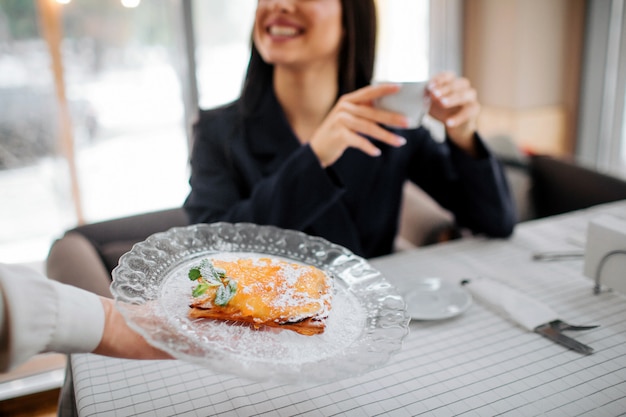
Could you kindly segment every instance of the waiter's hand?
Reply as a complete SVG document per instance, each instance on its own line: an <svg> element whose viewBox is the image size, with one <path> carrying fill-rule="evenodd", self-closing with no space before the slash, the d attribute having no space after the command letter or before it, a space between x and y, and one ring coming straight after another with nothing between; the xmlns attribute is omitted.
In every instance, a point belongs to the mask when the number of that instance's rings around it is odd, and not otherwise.
<svg viewBox="0 0 626 417"><path fill-rule="evenodd" d="M105 321L104 330L101 342L93 353L107 356L130 359L171 359L172 357L168 354L147 343L144 338L129 327L120 312L115 308L114 301L108 298L100 297L104 309Z"/></svg>

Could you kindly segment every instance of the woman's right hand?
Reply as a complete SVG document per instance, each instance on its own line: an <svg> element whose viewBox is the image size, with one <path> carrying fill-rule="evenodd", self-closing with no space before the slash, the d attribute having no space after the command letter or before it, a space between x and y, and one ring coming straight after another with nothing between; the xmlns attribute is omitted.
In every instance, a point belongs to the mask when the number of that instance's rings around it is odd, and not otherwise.
<svg viewBox="0 0 626 417"><path fill-rule="evenodd" d="M401 146L407 143L405 139L383 128L379 124L405 128L408 123L404 115L375 108L373 104L374 100L380 97L396 93L400 87L394 84L381 84L373 86L367 86L342 96L331 110L320 126L313 135L309 143L311 148L319 160L323 168L330 166L338 160L347 148L352 147L374 157L380 155L380 150L362 135L365 135L393 146Z"/></svg>

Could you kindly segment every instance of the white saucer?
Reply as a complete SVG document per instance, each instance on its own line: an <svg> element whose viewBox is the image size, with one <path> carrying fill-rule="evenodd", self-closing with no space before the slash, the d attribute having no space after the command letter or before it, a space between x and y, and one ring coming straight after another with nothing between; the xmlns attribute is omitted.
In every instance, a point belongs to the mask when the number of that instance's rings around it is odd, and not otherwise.
<svg viewBox="0 0 626 417"><path fill-rule="evenodd" d="M413 320L437 320L449 318L459 315L468 309L472 303L472 298L469 292L459 286L438 278L428 277L416 279L411 282L411 289L406 293L405 298L407 305L407 310Z"/></svg>

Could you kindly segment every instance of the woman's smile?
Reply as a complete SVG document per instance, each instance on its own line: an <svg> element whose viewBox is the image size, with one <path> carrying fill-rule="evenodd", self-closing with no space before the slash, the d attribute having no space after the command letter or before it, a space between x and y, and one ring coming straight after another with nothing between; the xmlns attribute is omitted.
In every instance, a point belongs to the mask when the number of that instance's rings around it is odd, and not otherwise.
<svg viewBox="0 0 626 417"><path fill-rule="evenodd" d="M277 19L272 21L266 25L266 33L270 35L274 40L280 40L286 38L293 38L298 36L302 34L304 30L302 26L291 22L284 19Z"/></svg>
<svg viewBox="0 0 626 417"><path fill-rule="evenodd" d="M296 65L300 68L304 65L327 63L336 64L341 44L343 30L341 4L339 0L326 0L324 1L298 2L280 2L276 1L259 2L255 19L254 39L255 45L265 62L275 65Z"/></svg>

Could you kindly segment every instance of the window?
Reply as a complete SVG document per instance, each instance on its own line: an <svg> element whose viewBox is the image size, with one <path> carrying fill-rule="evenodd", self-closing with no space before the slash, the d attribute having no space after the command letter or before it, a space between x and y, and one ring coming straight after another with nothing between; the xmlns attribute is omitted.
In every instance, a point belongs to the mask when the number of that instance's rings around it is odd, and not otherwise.
<svg viewBox="0 0 626 417"><path fill-rule="evenodd" d="M209 108L232 101L238 97L250 54L251 29L253 24L256 5L256 0L216 1L194 0L193 5L193 20L197 62L196 75L198 79L198 100L201 108Z"/></svg>
<svg viewBox="0 0 626 417"><path fill-rule="evenodd" d="M60 11L62 39L58 45L49 45L37 24L42 11L37 9L38 2L1 0L0 8L0 135L0 262L20 262L45 259L52 240L81 220L90 222L181 205L188 191L187 151L180 86L175 63L179 61L174 30L176 13L173 2L162 0L144 1L138 9L125 8L119 2L75 1L62 6L51 2ZM51 70L50 51L57 47L62 58L65 89L72 125L69 148L63 146L65 140L60 133L58 97L54 76Z"/></svg>
<svg viewBox="0 0 626 417"><path fill-rule="evenodd" d="M377 10L379 26L376 61L374 78L383 81L417 81L426 80L429 76L429 2L425 0L377 0Z"/></svg>
<svg viewBox="0 0 626 417"><path fill-rule="evenodd" d="M75 221L70 200L66 198L69 191L66 179L66 171L57 159L56 124L56 101L52 73L41 69L50 67L48 54L44 43L38 34L37 17L33 2L1 1L0 9L0 202L0 261L7 262L27 261L43 258L49 245L49 238L63 227ZM78 113L76 101L69 101L72 110ZM82 123L81 115L74 114L77 123Z"/></svg>

